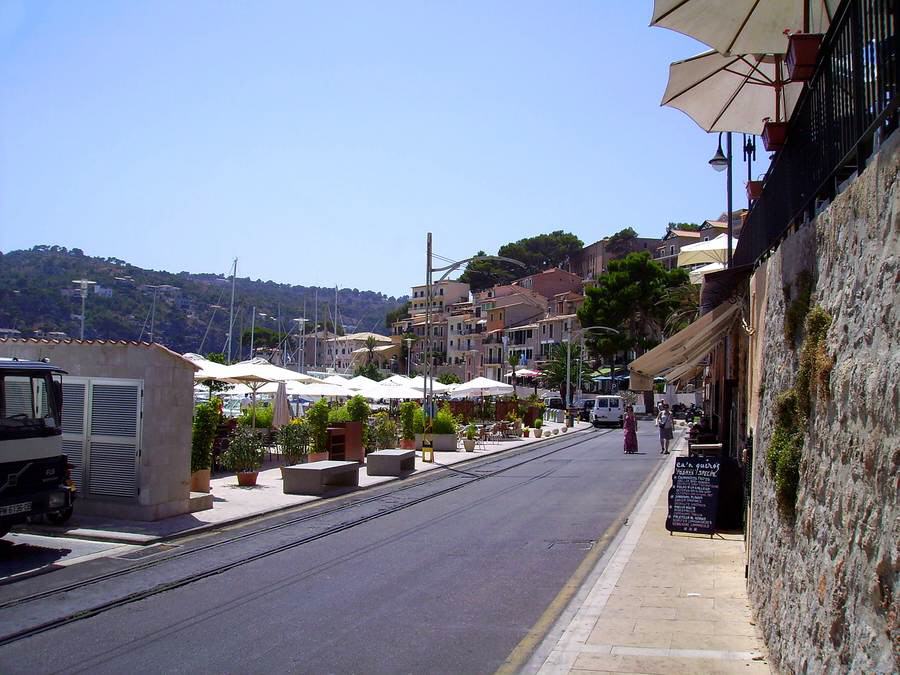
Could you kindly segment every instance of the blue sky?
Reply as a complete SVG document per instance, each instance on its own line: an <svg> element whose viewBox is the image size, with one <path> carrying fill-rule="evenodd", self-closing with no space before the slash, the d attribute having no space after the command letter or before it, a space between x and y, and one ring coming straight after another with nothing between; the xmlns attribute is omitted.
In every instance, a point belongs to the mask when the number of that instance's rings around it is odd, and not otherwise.
<svg viewBox="0 0 900 675"><path fill-rule="evenodd" d="M225 273L236 256L239 275L297 284L354 287L399 295L424 279L425 232L433 231L435 253L456 259L554 229L570 231L589 243L629 225L645 236L660 236L669 221L700 221L724 212L724 177L707 167L716 142L679 111L659 106L670 62L703 51L703 45L670 31L648 28L651 0L574 0L563 2L357 2L55 1L0 0L0 251L56 243L158 270ZM744 205L740 179L735 181L736 206Z"/></svg>

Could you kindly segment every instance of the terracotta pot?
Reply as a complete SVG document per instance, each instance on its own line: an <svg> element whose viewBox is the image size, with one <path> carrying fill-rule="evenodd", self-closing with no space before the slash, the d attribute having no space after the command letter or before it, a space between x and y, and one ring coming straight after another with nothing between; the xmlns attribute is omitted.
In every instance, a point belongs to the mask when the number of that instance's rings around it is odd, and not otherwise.
<svg viewBox="0 0 900 675"><path fill-rule="evenodd" d="M400 449L416 449L416 442L414 438L412 439L400 439Z"/></svg>
<svg viewBox="0 0 900 675"><path fill-rule="evenodd" d="M746 184L746 190L748 199L752 201L759 199L762 193L763 189L763 181L748 181Z"/></svg>
<svg viewBox="0 0 900 675"><path fill-rule="evenodd" d="M310 462L321 461L325 461L329 459L329 455L328 452L320 452L314 453L310 452L308 457L309 457L308 461Z"/></svg>
<svg viewBox="0 0 900 675"><path fill-rule="evenodd" d="M530 430L526 428L527 429L523 429L523 436L526 438L530 437Z"/></svg>
<svg viewBox="0 0 900 675"><path fill-rule="evenodd" d="M210 493L210 469L202 469L191 473L191 484L190 488L192 492L197 492Z"/></svg>
<svg viewBox="0 0 900 675"><path fill-rule="evenodd" d="M254 486L257 484L258 471L252 472L237 472L238 486Z"/></svg>
<svg viewBox="0 0 900 675"><path fill-rule="evenodd" d="M787 126L787 122L765 122L762 136L765 149L770 152L782 149L786 140Z"/></svg>
<svg viewBox="0 0 900 675"><path fill-rule="evenodd" d="M789 77L793 81L808 81L814 75L817 58L823 35L819 34L794 34L789 36L789 43L785 61Z"/></svg>

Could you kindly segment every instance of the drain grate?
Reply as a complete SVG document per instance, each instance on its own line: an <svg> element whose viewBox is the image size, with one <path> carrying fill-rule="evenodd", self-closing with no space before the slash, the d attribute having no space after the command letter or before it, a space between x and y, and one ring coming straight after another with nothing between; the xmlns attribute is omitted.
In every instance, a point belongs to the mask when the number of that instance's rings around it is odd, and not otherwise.
<svg viewBox="0 0 900 675"><path fill-rule="evenodd" d="M131 551L116 557L120 559L131 560L140 560L155 555L164 553L180 547L176 545L164 544L155 544L143 548Z"/></svg>
<svg viewBox="0 0 900 675"><path fill-rule="evenodd" d="M554 540L549 542L547 548L555 550L566 549L575 549L585 551L591 550L596 542L595 540Z"/></svg>

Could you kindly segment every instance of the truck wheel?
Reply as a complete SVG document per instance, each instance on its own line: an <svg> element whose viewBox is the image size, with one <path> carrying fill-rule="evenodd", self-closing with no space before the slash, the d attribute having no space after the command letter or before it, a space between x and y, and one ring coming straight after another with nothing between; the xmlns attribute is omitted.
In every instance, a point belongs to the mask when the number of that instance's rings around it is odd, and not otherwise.
<svg viewBox="0 0 900 675"><path fill-rule="evenodd" d="M73 507L70 506L60 511L46 514L46 518L51 524L58 525L64 524L72 515L73 511Z"/></svg>

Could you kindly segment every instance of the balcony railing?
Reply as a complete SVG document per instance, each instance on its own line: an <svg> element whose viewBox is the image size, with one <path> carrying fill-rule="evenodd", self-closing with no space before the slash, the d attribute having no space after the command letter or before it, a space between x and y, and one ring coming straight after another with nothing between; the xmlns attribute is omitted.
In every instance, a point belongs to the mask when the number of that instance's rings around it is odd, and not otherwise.
<svg viewBox="0 0 900 675"><path fill-rule="evenodd" d="M734 254L733 265L755 264L779 243L793 223L800 224L816 215L817 206L834 198L839 186L854 174L862 171L866 162L879 145L897 126L897 95L898 91L896 33L900 2L889 0L846 0L841 6L822 44L816 71L799 101L789 123L786 144L777 154L766 176L762 194L750 210Z"/></svg>

